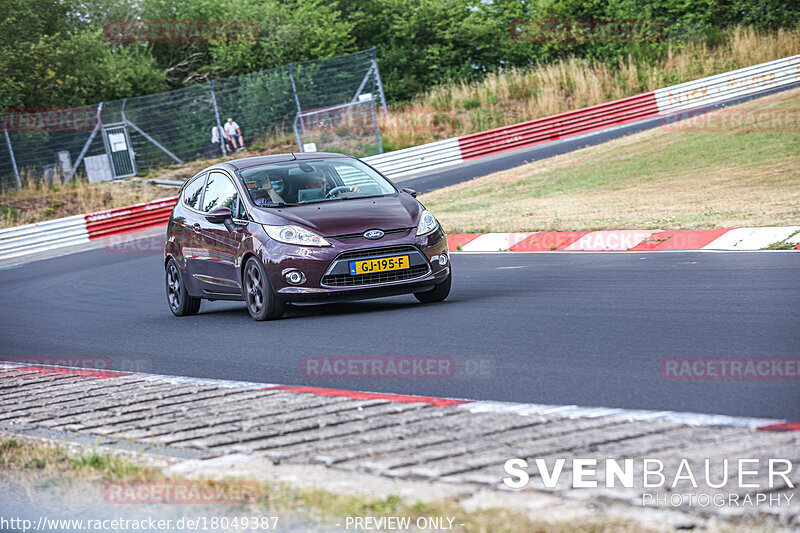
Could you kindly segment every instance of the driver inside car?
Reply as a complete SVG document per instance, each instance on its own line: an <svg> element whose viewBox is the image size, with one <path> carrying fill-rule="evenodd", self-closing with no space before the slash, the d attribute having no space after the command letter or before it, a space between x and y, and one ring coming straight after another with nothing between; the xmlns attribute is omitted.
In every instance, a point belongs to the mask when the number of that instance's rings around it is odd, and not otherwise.
<svg viewBox="0 0 800 533"><path fill-rule="evenodd" d="M273 204L274 202L270 194L270 189L266 187L264 178L258 178L255 182L255 189L250 194L252 199L257 206L265 206Z"/></svg>
<svg viewBox="0 0 800 533"><path fill-rule="evenodd" d="M329 196L328 179L320 172L313 172L306 176L306 181L305 188L298 190L298 202L321 199ZM338 194L345 192L361 193L360 188L353 186L341 186L329 190Z"/></svg>
<svg viewBox="0 0 800 533"><path fill-rule="evenodd" d="M324 198L327 192L327 181L324 175L318 172L313 172L302 176L302 184L298 189L298 202L314 200Z"/></svg>

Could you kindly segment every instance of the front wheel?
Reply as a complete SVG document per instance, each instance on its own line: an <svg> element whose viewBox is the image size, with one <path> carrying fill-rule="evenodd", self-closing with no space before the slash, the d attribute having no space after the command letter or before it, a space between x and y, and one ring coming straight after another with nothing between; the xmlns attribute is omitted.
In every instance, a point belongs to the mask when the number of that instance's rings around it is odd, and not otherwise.
<svg viewBox="0 0 800 533"><path fill-rule="evenodd" d="M452 270L447 276L444 281L438 284L432 289L427 291L415 293L414 294L418 301L425 303L431 303L444 301L450 293L452 281Z"/></svg>
<svg viewBox="0 0 800 533"><path fill-rule="evenodd" d="M243 284L248 311L252 319L258 321L279 319L285 311L285 302L274 293L267 277L266 269L258 259L251 257L245 265Z"/></svg>
<svg viewBox="0 0 800 533"><path fill-rule="evenodd" d="M166 274L166 288L168 304L173 314L177 317L195 315L200 309L201 299L189 295L183 282L177 264L174 259L170 259L167 265Z"/></svg>

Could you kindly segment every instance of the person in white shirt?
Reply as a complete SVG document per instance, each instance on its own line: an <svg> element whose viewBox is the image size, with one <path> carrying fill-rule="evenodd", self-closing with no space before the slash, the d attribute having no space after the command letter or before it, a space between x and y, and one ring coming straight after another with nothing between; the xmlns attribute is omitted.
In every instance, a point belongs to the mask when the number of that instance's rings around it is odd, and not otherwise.
<svg viewBox="0 0 800 533"><path fill-rule="evenodd" d="M212 137L211 142L214 146L216 151L221 155L222 153L222 141L221 128L216 125L212 126ZM226 148L230 150L230 143L226 138Z"/></svg>
<svg viewBox="0 0 800 533"><path fill-rule="evenodd" d="M226 137L230 140L237 152L238 151L243 149L243 140L240 129L239 125L230 117L229 117L224 127Z"/></svg>

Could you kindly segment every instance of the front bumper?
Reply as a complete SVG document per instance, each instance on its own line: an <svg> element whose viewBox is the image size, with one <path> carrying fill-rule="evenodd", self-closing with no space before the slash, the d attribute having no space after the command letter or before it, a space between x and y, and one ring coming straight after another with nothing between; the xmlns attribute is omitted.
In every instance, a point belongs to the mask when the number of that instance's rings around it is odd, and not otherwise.
<svg viewBox="0 0 800 533"><path fill-rule="evenodd" d="M428 290L444 280L450 272L446 236L439 228L428 236L416 237L413 229L375 241L360 239L343 242L331 238L332 247L315 248L292 246L271 241L261 252L273 289L285 301L322 301L366 299ZM373 258L400 254L409 255L411 268L377 274L354 276L345 273L346 265L353 260ZM290 270L300 270L305 276L305 281L299 285L290 285L283 276ZM445 263L441 265L439 259L443 253L448 257Z"/></svg>

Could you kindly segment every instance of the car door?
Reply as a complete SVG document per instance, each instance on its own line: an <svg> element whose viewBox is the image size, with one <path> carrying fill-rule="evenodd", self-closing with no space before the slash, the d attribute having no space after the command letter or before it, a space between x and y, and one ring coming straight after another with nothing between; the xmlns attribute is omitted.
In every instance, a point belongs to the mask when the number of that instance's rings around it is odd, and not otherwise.
<svg viewBox="0 0 800 533"><path fill-rule="evenodd" d="M197 272L193 274L206 294L237 295L241 293L241 287L238 271L238 259L242 250L243 242L247 236L247 225L233 223L230 229L223 224L210 222L203 216L199 222L204 252ZM239 204L238 192L231 178L223 171L210 171L206 182L201 211L205 214L223 207L229 208L236 215Z"/></svg>
<svg viewBox="0 0 800 533"><path fill-rule="evenodd" d="M201 233L200 221L204 219L201 210L203 193L206 181L207 173L202 173L191 179L183 189L179 205L174 212L175 234L175 241L180 245L180 254L184 261L189 277L186 282L191 288L191 292L197 294L202 290L197 280L193 275L202 269L202 258L205 250L205 246Z"/></svg>

